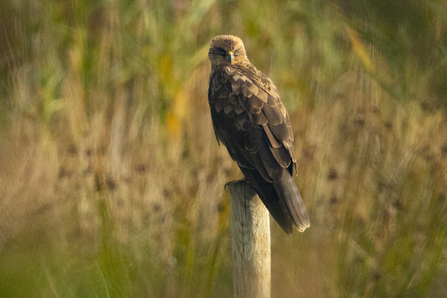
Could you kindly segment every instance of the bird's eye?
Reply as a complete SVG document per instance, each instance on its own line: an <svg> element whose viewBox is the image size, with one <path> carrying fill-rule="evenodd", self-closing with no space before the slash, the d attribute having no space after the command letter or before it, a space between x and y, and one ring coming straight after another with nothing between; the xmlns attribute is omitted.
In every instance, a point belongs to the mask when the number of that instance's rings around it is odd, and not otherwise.
<svg viewBox="0 0 447 298"><path fill-rule="evenodd" d="M218 47L217 50L217 54L221 56L226 56L226 51L222 48Z"/></svg>
<svg viewBox="0 0 447 298"><path fill-rule="evenodd" d="M236 49L234 52L234 56L238 56L240 53L240 48Z"/></svg>

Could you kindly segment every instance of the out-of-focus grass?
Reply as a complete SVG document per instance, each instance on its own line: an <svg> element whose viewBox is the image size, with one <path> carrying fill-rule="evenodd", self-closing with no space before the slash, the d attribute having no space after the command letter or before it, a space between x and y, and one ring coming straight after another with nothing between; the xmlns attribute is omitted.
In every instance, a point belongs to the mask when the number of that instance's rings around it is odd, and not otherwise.
<svg viewBox="0 0 447 298"><path fill-rule="evenodd" d="M229 237L229 196L223 191L224 182L242 177L223 147L218 148L212 131L207 101L208 62L207 49L210 38L223 32L237 35L244 39L250 60L274 80L291 115L295 131L299 171L298 181L313 224L308 231L288 237L273 223L272 297L437 297L446 296L447 201L447 129L445 117L446 24L444 1L352 3L273 1L250 2L186 1L104 1L96 2L18 1L1 3L0 83L0 193L0 297L228 297L232 295L232 273ZM407 10L397 13L399 5Z"/></svg>

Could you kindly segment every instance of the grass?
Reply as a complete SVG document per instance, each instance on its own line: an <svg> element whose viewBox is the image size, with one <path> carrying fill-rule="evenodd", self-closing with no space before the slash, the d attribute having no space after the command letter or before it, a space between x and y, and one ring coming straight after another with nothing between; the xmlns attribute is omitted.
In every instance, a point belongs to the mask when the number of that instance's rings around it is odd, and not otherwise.
<svg viewBox="0 0 447 298"><path fill-rule="evenodd" d="M303 234L286 235L272 222L272 297L445 297L447 230L447 125L445 116L446 30L445 2L441 1L407 2L405 12L389 17L401 1L343 3L275 1L248 2L202 1L134 1L66 2L16 1L1 4L0 83L0 290L0 297L230 297L232 293L231 244L229 240L229 196L222 188L227 181L242 177L224 148L218 148L211 125L207 97L209 66L207 55L209 40L217 34L232 33L244 39L250 60L274 80L289 111L295 131L299 173L297 180L311 217L311 228Z"/></svg>

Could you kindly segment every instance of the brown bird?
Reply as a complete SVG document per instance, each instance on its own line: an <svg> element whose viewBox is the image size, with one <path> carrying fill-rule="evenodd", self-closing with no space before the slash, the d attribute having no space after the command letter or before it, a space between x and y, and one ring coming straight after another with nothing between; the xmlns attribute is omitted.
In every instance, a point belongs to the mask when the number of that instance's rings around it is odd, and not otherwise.
<svg viewBox="0 0 447 298"><path fill-rule="evenodd" d="M253 187L273 217L286 233L291 234L294 224L301 232L310 226L308 215L297 187L293 179L293 174L296 169L296 161L293 149L294 138L289 116L280 98L276 87L268 77L253 66L247 57L242 40L236 36L228 35L220 35L212 39L208 55L212 66L208 96L214 130L219 144L224 143L232 159L236 161L244 176Z"/></svg>

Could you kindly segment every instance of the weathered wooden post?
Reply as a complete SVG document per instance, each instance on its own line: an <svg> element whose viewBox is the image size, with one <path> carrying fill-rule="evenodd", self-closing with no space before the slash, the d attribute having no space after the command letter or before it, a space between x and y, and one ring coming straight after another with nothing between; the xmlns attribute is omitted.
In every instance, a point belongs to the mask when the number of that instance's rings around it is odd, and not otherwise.
<svg viewBox="0 0 447 298"><path fill-rule="evenodd" d="M271 247L269 217L269 213L252 186L246 182L240 181L241 182L230 183L231 207L231 221L232 243L233 267L233 276L234 298L270 298L271 284Z"/></svg>

